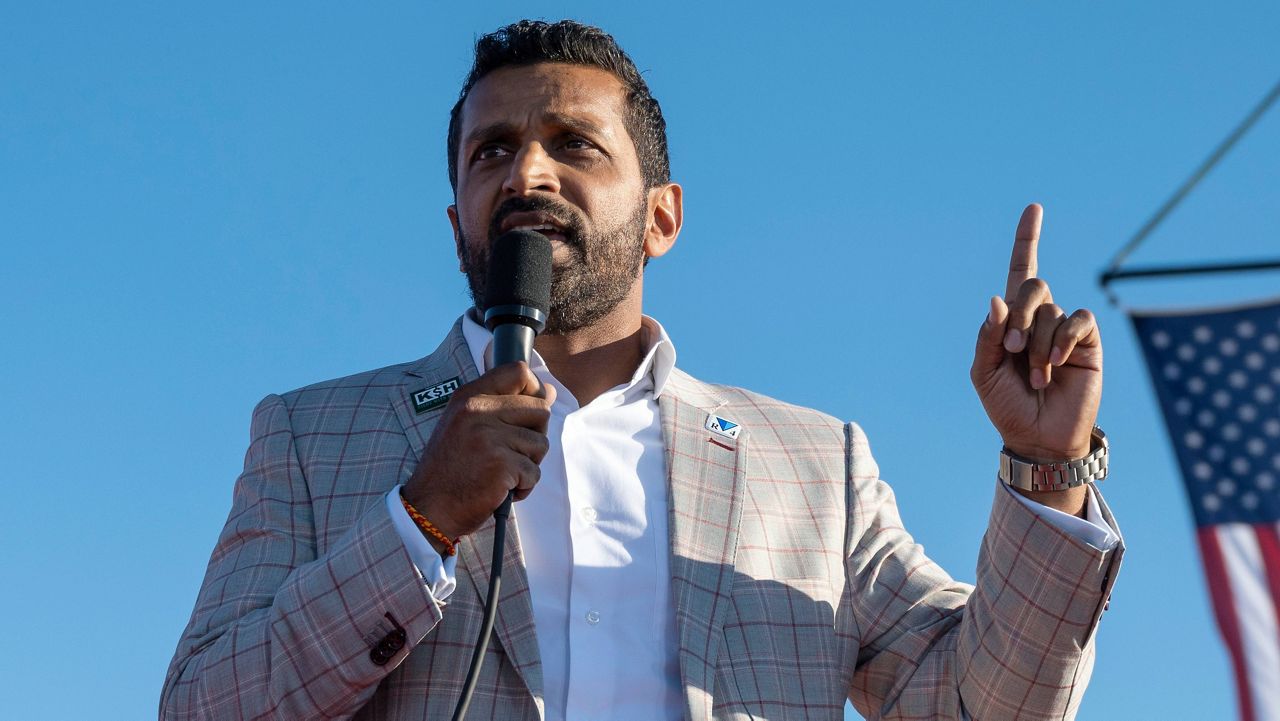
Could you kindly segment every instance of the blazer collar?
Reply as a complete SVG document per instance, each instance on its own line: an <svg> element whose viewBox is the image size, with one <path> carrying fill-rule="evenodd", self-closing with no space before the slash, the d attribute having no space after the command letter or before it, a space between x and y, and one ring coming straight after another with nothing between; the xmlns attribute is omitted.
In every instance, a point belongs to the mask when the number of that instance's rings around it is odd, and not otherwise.
<svg viewBox="0 0 1280 721"><path fill-rule="evenodd" d="M668 504L672 593L679 643L679 659L689 718L697 720L711 719L716 665L723 638L722 632L734 576L737 539L745 486L747 429L740 428L736 440L707 430L708 420L726 403L713 388L695 380L677 369L671 374L666 391L659 399L668 474Z"/></svg>
<svg viewBox="0 0 1280 721"><path fill-rule="evenodd" d="M449 383L456 379L459 386L475 380L479 375L462 331L461 317L434 353L407 367L399 390L393 396L393 406L415 454L419 459L444 409L444 404L438 402L442 393L450 392ZM494 629L496 638L534 698L539 700L543 695L540 657L535 632L526 571L514 516L509 523L503 566L503 581ZM460 579L456 593L474 593L481 605L487 596L493 543L494 521L490 519L477 531L463 538L459 545L456 572ZM421 394L434 388L440 388L433 394Z"/></svg>

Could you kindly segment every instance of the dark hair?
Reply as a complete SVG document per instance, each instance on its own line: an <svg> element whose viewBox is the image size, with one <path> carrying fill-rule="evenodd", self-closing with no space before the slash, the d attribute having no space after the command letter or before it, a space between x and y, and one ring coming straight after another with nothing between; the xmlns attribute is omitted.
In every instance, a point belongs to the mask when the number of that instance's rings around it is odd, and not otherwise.
<svg viewBox="0 0 1280 721"><path fill-rule="evenodd" d="M632 61L611 36L598 28L569 20L550 23L542 21L522 20L480 37L476 42L473 65L451 112L448 134L448 176L456 194L457 187L457 158L460 144L462 106L473 88L485 75L503 67L531 65L546 62L557 62L595 67L608 71L620 79L626 91L624 125L633 141L645 185L650 188L668 182L670 174L665 122L659 105Z"/></svg>

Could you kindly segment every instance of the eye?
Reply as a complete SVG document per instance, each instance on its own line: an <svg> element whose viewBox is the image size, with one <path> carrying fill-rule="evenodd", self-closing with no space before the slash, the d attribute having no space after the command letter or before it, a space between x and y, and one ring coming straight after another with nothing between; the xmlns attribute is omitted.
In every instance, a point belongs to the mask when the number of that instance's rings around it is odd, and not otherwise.
<svg viewBox="0 0 1280 721"><path fill-rule="evenodd" d="M596 147L590 142L578 136L569 136L564 142L562 147L567 150L574 151L591 150Z"/></svg>
<svg viewBox="0 0 1280 721"><path fill-rule="evenodd" d="M493 159L503 157L509 154L509 150L501 145L491 143L480 146L476 151L473 157L477 161Z"/></svg>

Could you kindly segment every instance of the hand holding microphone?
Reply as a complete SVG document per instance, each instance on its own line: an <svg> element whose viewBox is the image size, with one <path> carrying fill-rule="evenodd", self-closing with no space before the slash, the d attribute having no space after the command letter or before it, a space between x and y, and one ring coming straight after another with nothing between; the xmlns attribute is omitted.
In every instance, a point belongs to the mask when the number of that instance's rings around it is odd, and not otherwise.
<svg viewBox="0 0 1280 721"><path fill-rule="evenodd" d="M451 538L474 533L505 501L509 493L517 501L529 495L541 475L538 465L549 449L546 433L555 392L553 387L544 387L528 367L534 337L542 328L550 305L551 249L546 237L530 231L513 231L498 237L492 250L485 293L486 324L494 333L494 369L456 390L429 441L417 468L403 490L407 500L431 519L434 525Z"/></svg>

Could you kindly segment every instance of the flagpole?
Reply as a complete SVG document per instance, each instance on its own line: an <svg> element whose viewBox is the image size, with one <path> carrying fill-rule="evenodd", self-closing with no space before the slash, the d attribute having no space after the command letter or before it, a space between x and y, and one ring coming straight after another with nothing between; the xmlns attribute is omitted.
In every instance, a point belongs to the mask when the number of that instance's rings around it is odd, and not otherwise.
<svg viewBox="0 0 1280 721"><path fill-rule="evenodd" d="M1233 262L1184 265L1130 267L1129 269L1104 271L1100 276L1100 283L1104 288L1111 282L1117 280L1147 277L1206 274L1280 269L1280 259L1246 262Z"/></svg>
<svg viewBox="0 0 1280 721"><path fill-rule="evenodd" d="M1162 205L1115 255L1106 269L1099 275L1099 283L1113 304L1118 304L1117 298L1109 291L1108 286L1111 281L1124 278L1181 275L1199 273L1212 273L1272 269L1280 266L1280 260L1191 266L1173 266L1122 271L1119 267L1155 229L1257 122L1280 97L1280 81L1278 81L1262 99L1201 164Z"/></svg>

